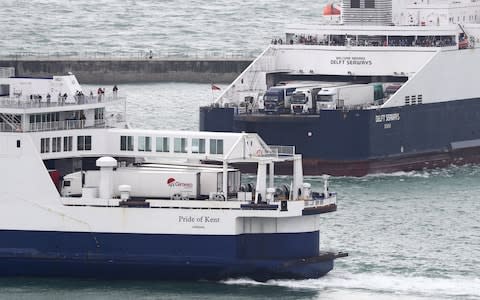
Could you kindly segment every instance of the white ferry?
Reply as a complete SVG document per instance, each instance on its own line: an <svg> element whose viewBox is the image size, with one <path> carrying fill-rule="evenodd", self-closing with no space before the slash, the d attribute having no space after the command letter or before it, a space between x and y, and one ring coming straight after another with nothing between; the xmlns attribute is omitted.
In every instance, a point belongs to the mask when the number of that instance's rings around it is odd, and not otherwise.
<svg viewBox="0 0 480 300"><path fill-rule="evenodd" d="M224 90L213 106L200 108L200 130L210 130L258 133L267 143L293 145L304 156L304 173L361 176L369 173L403 171L444 166L451 164L480 163L480 93L476 72L480 67L480 1L468 0L343 0L339 6L327 6L324 12L328 14L329 24L288 25L284 36L276 38L230 86Z"/></svg>
<svg viewBox="0 0 480 300"><path fill-rule="evenodd" d="M184 280L215 280L238 277L248 277L258 280L278 278L317 278L330 271L338 254L319 251L320 214L336 211L336 194L328 191L327 183L321 193L313 192L310 185L303 181L301 157L290 147L268 146L257 134L146 130L128 128L125 111L118 109L116 113L107 113L109 105L116 104L123 108L124 98L115 94L110 95L101 90L96 95L85 95L74 75L38 79L8 77L0 78L0 165L3 171L0 198L0 276L64 276L77 277ZM294 165L292 182L275 188L274 164L288 160ZM255 184L243 184L238 170L231 168L229 163L257 163L258 171ZM202 164L209 161L218 162L219 166Z"/></svg>

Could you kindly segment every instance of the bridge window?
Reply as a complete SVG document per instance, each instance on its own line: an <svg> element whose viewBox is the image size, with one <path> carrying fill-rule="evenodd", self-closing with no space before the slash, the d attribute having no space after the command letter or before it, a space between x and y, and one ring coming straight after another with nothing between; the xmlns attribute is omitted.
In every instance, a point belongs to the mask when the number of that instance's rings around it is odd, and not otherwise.
<svg viewBox="0 0 480 300"><path fill-rule="evenodd" d="M63 138L63 151L67 152L72 151L73 138L72 136L68 136Z"/></svg>
<svg viewBox="0 0 480 300"><path fill-rule="evenodd" d="M351 0L351 6L349 7L354 8L360 8L360 0Z"/></svg>
<svg viewBox="0 0 480 300"><path fill-rule="evenodd" d="M174 138L174 152L177 153L187 153L187 139L185 138Z"/></svg>
<svg viewBox="0 0 480 300"><path fill-rule="evenodd" d="M196 138L192 139L192 145L191 150L192 148L192 153L199 153L203 154L206 153L205 148L205 139L194 139Z"/></svg>
<svg viewBox="0 0 480 300"><path fill-rule="evenodd" d="M121 136L120 139L120 150L123 151L133 151L134 149L133 140L133 136Z"/></svg>
<svg viewBox="0 0 480 300"><path fill-rule="evenodd" d="M55 137L53 138L52 139L52 152L61 152L61 137Z"/></svg>
<svg viewBox="0 0 480 300"><path fill-rule="evenodd" d="M223 140L217 139L211 139L210 142L210 154L223 154Z"/></svg>
<svg viewBox="0 0 480 300"><path fill-rule="evenodd" d="M138 139L138 151L150 152L151 150L151 137L139 136Z"/></svg>
<svg viewBox="0 0 480 300"><path fill-rule="evenodd" d="M156 152L170 152L169 145L169 138L167 137L157 137L156 140Z"/></svg>
<svg viewBox="0 0 480 300"><path fill-rule="evenodd" d="M77 139L77 150L81 151L88 150L92 150L92 140L91 136L78 136Z"/></svg>
<svg viewBox="0 0 480 300"><path fill-rule="evenodd" d="M49 153L50 151L50 138L41 138L41 153Z"/></svg>

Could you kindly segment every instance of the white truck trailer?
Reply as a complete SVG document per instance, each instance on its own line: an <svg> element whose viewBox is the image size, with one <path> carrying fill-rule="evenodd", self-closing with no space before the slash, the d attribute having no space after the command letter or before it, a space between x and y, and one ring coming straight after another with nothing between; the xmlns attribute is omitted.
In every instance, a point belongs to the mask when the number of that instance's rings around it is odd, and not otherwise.
<svg viewBox="0 0 480 300"><path fill-rule="evenodd" d="M318 92L317 101L317 111L322 110L333 110L339 108L351 108L373 104L375 101L383 98L383 86L380 84L357 84L353 85L339 86L324 88Z"/></svg>
<svg viewBox="0 0 480 300"><path fill-rule="evenodd" d="M151 168L155 170L182 172L200 172L200 195L209 195L210 192L214 191L221 192L223 185L223 167L221 166L198 164L188 164L178 165L155 163L146 163L142 164L142 168ZM227 171L228 185L227 183L228 193L232 194L239 191L241 183L241 173L238 169L232 168L228 168Z"/></svg>
<svg viewBox="0 0 480 300"><path fill-rule="evenodd" d="M146 168L130 167L118 168L113 171L113 193L114 197L120 197L120 192L118 188L121 185L128 185L131 187L130 198L176 199L185 198L194 199L198 198L200 194L200 172L196 171L184 171L158 170ZM82 196L87 191L94 194L99 187L100 177L100 171L92 170L94 171L82 171L69 174L64 177L62 184L61 194L65 197L74 196Z"/></svg>
<svg viewBox="0 0 480 300"><path fill-rule="evenodd" d="M324 82L326 83L321 83L314 86L302 87L296 89L293 93L291 100L291 114L306 114L313 113L317 112L317 101L318 95L321 90L325 88L343 86L350 84L347 82Z"/></svg>

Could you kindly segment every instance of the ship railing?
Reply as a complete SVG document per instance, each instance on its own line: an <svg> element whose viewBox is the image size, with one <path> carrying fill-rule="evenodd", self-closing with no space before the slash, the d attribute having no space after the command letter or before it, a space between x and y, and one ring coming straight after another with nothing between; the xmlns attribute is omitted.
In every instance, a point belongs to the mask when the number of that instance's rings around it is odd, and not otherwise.
<svg viewBox="0 0 480 300"><path fill-rule="evenodd" d="M21 124L14 124L13 126L4 122L0 122L0 132L22 132L22 128Z"/></svg>
<svg viewBox="0 0 480 300"><path fill-rule="evenodd" d="M325 198L324 196L318 199L315 198L315 199L304 200L305 206L307 207L311 207L326 206L335 205L337 202L336 193L331 193L328 195L330 196Z"/></svg>
<svg viewBox="0 0 480 300"><path fill-rule="evenodd" d="M110 128L114 127L121 122L122 122L123 118L119 118L115 120L102 119L96 120L92 123L85 120L68 120L51 122L31 123L28 131L31 132L52 131L63 130L84 129L101 128Z"/></svg>
<svg viewBox="0 0 480 300"><path fill-rule="evenodd" d="M25 99L14 97L4 97L0 98L0 108L14 108L23 109L38 108L61 107L65 107L88 104L107 103L126 101L126 97L122 97L113 95L107 96L75 96L74 99L69 99L65 101L61 99L55 99L55 101L48 101L45 99L37 100L39 99Z"/></svg>
<svg viewBox="0 0 480 300"><path fill-rule="evenodd" d="M252 60L261 53L262 48L249 50L242 49L222 50L198 50L186 51L179 49L152 50L140 51L96 51L48 52L30 52L0 53L0 59L9 60L126 60L148 60L189 59L200 59L204 60L215 59Z"/></svg>
<svg viewBox="0 0 480 300"><path fill-rule="evenodd" d="M272 156L277 157L293 157L295 154L295 146L289 146L269 145L269 147L272 151ZM268 153L264 156L270 156Z"/></svg>

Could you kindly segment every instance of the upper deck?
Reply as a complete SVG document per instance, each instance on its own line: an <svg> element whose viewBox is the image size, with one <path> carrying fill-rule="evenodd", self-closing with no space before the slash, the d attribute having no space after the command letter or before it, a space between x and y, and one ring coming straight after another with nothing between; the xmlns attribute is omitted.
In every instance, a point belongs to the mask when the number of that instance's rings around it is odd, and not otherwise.
<svg viewBox="0 0 480 300"><path fill-rule="evenodd" d="M30 78L8 77L0 78L0 131L7 132L25 132L50 131L92 128L108 128L122 126L125 122L125 108L126 98L118 95L116 91L108 93L103 89L99 89L96 94L85 95L74 75L56 76L49 78ZM108 104L120 104L122 112L107 113L105 109Z"/></svg>

